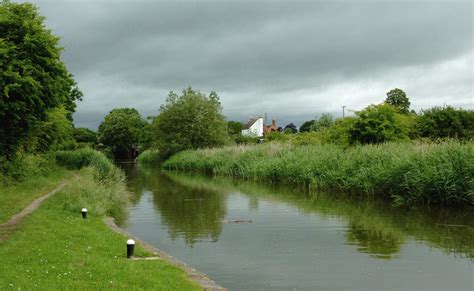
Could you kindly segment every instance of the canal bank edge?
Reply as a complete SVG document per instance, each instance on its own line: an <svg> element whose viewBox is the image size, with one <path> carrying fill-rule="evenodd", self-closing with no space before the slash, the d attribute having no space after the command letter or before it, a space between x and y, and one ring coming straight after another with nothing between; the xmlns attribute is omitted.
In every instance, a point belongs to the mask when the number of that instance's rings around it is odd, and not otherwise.
<svg viewBox="0 0 474 291"><path fill-rule="evenodd" d="M172 256L161 250L160 250L144 241L129 233L118 226L115 222L114 218L110 217L105 217L104 222L109 228L116 232L126 236L133 239L137 242L146 250L155 254L165 261L182 269L186 273L189 278L200 285L204 290L213 291L226 291L227 289L219 285L214 281L210 279L207 275L201 272Z"/></svg>

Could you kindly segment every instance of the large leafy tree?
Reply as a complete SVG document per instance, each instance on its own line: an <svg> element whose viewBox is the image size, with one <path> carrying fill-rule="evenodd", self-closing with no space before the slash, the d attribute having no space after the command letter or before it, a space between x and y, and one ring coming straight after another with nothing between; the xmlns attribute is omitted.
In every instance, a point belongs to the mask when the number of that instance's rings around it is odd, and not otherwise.
<svg viewBox="0 0 474 291"><path fill-rule="evenodd" d="M44 25L44 17L40 16L36 7L28 3L16 4L9 1L1 1L0 6L0 82L2 86L0 92L0 158L13 159L18 149L34 128L37 121L45 121L49 110L62 105L69 111L69 119L75 107L74 101L81 98L82 94L78 89L73 78L60 58L59 38L53 35Z"/></svg>
<svg viewBox="0 0 474 291"><path fill-rule="evenodd" d="M130 108L117 108L119 109L114 109L105 117L103 122L100 124L98 132L100 142L109 148L110 148L115 157L120 157L122 156L135 147L137 147L146 142L149 128L148 129L148 124L136 109Z"/></svg>
<svg viewBox="0 0 474 291"><path fill-rule="evenodd" d="M389 141L409 139L410 125L406 116L399 114L394 106L385 103L378 105L371 105L361 111L357 112L358 119L357 117L349 129L350 139L351 143L371 144L378 143Z"/></svg>
<svg viewBox="0 0 474 291"><path fill-rule="evenodd" d="M226 123L222 114L222 110L218 95L213 91L207 96L189 87L183 91L181 95L171 92L168 96L165 103L160 108L160 113L155 119L153 123L153 136L161 155L161 158L164 159L180 151L190 149L210 147L222 145L227 142Z"/></svg>
<svg viewBox="0 0 474 291"><path fill-rule="evenodd" d="M400 89L396 88L388 92L387 93L387 97L385 101L387 103L395 107L399 113L404 114L408 114L409 112L410 104L409 99L404 91Z"/></svg>

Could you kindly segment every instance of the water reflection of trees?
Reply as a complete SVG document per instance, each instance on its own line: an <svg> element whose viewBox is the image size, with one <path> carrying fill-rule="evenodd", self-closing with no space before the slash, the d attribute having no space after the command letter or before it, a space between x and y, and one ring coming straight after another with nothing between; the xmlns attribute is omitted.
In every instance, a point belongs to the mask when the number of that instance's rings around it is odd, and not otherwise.
<svg viewBox="0 0 474 291"><path fill-rule="evenodd" d="M347 222L348 226L346 233L347 244L358 246L358 251L370 254L373 258L386 259L395 258L400 251L402 245L408 240L422 241L455 256L474 258L474 211L470 209L426 208L418 209L394 207L384 201L350 198L343 195L323 193L310 193L297 187L287 187L280 185L256 183L245 181L239 181L223 178L211 178L203 176L195 176L173 174L172 177L181 177L179 182L190 186L197 185L218 191L226 192L237 191L246 194L252 202L252 208L257 208L258 200L262 198L269 198L296 206L301 212L314 213L324 217L338 217Z"/></svg>
<svg viewBox="0 0 474 291"><path fill-rule="evenodd" d="M358 246L358 252L367 253L376 258L386 259L390 259L394 257L399 253L403 240L403 235L401 238L397 232L389 231L378 229L367 229L360 225L354 224L350 224L347 230L346 237L349 244Z"/></svg>
<svg viewBox="0 0 474 291"><path fill-rule="evenodd" d="M258 201L262 198L268 198L290 204L307 213L315 213L324 217L338 217L347 222L346 240L347 244L356 246L359 251L381 259L389 259L397 257L402 245L409 240L422 241L429 245L443 250L447 253L465 257L474 258L474 213L472 209L460 210L443 208L429 209L417 209L395 208L382 201L367 201L367 199L348 199L347 197L334 194L314 193L310 194L301 189L273 185L194 175L171 174L165 175L149 170L138 169L134 179L129 183L133 189L150 190L154 192L154 203L160 211L163 222L168 225L172 237L183 236L188 244L192 244L198 240L209 238L217 241L222 229L221 221L225 217L227 193L237 191L248 196L250 209L258 209Z"/></svg>
<svg viewBox="0 0 474 291"><path fill-rule="evenodd" d="M152 191L154 205L159 211L162 221L167 227L171 237L174 241L178 237L183 237L186 243L192 245L199 240L208 239L217 241L222 230L222 221L226 214L226 202L227 196L224 192L217 189L210 189L197 184L191 185L187 185L180 182L179 176L175 176L171 177L156 170L144 168L139 168L139 173L136 177L135 181L131 182L134 189L147 190Z"/></svg>

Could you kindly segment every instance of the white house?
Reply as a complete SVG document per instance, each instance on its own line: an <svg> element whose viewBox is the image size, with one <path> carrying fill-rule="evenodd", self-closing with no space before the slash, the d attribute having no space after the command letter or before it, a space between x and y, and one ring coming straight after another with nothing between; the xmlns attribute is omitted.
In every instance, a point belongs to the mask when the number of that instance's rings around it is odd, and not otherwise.
<svg viewBox="0 0 474 291"><path fill-rule="evenodd" d="M247 136L262 137L264 132L264 121L263 117L259 117L255 119L251 118L245 126L245 129L242 130L242 134L243 136Z"/></svg>

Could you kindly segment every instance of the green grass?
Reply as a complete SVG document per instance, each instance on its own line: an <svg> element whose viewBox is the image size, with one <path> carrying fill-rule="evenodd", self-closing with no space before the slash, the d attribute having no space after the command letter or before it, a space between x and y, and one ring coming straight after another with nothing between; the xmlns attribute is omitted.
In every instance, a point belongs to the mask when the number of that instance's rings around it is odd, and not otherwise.
<svg viewBox="0 0 474 291"><path fill-rule="evenodd" d="M59 185L60 181L71 175L64 169L57 167L52 167L48 175L28 176L23 182L0 188L0 224L6 221L14 214L18 213L35 199L49 192Z"/></svg>
<svg viewBox="0 0 474 291"><path fill-rule="evenodd" d="M125 246L126 238L112 231L103 223L102 218L91 211L88 220L81 219L79 211L72 212L63 207L70 202L68 196L76 194L74 188L69 188L53 197L27 219L9 240L0 245L0 255L2 263L0 267L0 289L45 290L95 290L110 289L145 290L200 290L197 286L187 279L183 271L161 260L149 261L132 261L125 258ZM149 255L139 247L136 252L137 256L144 256Z"/></svg>
<svg viewBox="0 0 474 291"><path fill-rule="evenodd" d="M0 289L53 290L61 289L86 290L116 289L147 290L200 290L198 286L187 278L184 271L162 260L146 261L133 261L125 258L125 243L127 238L110 230L102 220L105 215L112 216L120 220L126 216L128 199L123 173L113 165L105 178L98 175L101 170L95 167L83 168L64 190L45 201L43 205L23 222L16 231L8 233L8 239L0 244L0 256L2 260L0 267ZM149 256L149 254L137 245L136 256L140 257ZM82 220L80 210L85 206L88 210L88 220Z"/></svg>
<svg viewBox="0 0 474 291"><path fill-rule="evenodd" d="M304 185L312 189L321 189L345 192L360 196L374 196L387 198L398 204L406 205L415 204L474 205L474 142L463 143L454 141L447 141L440 143L389 143L378 145L357 146L344 149L329 144L321 145L296 145L277 143L272 143L261 145L233 146L211 149L206 149L181 152L167 160L163 165L166 169L182 171L193 171L238 178Z"/></svg>
<svg viewBox="0 0 474 291"><path fill-rule="evenodd" d="M81 150L76 152L60 152L55 156L59 163L73 169L82 168L62 191L56 194L44 202L39 209L25 219L16 230L4 229L0 231L0 237L8 238L0 243L0 289L47 290L91 290L114 289L147 290L200 290L199 286L188 278L184 271L162 260L128 260L125 256L127 238L109 229L103 222L104 216L111 216L120 222L126 217L129 194L126 189L123 172L100 153L89 150ZM15 189L27 188L32 194L34 188L27 179L24 184L18 184ZM136 257L151 256L137 244L135 253ZM4 197L5 201L18 200L13 187L9 195ZM80 210L84 207L88 209L88 219L82 219ZM37 188L38 193L33 194L38 196L44 194L42 190Z"/></svg>

